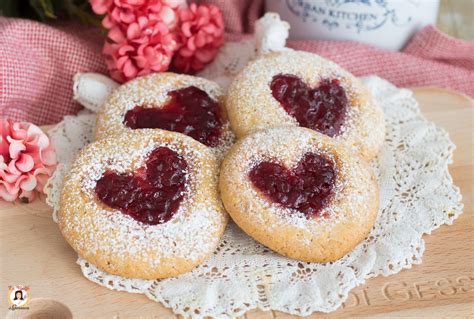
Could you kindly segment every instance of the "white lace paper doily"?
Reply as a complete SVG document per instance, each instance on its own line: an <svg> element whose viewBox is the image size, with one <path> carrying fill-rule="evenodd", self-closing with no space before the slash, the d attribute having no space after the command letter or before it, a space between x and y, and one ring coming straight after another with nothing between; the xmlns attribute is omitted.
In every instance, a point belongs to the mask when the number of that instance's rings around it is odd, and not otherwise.
<svg viewBox="0 0 474 319"><path fill-rule="evenodd" d="M448 171L455 147L445 131L423 117L410 90L397 88L383 79L373 76L362 79L385 113L387 129L385 144L377 158L371 163L377 173L380 186L380 209L376 223L369 236L350 253L336 262L323 264L304 263L275 254L250 238L231 221L219 246L209 259L192 271L175 278L152 280L129 279L105 273L81 258L77 260L86 278L110 289L142 294L172 309L175 313L192 318L212 317L219 318L234 318L251 309L274 310L304 316L316 311L328 312L336 310L346 299L351 289L365 282L366 278L381 275L387 276L420 263L424 248L423 234L428 234L443 224L451 224L462 212L461 196ZM47 185L47 202L54 209L53 219L57 211L62 180L75 153L92 140L96 109L118 84L98 74L82 74L75 77L75 97L88 108L76 116L68 116L49 132L57 149L60 164ZM268 14L258 22L255 39L225 44L214 62L199 75L218 82L226 88L234 75L250 60L265 52L287 50L284 46L289 26L274 14Z"/></svg>

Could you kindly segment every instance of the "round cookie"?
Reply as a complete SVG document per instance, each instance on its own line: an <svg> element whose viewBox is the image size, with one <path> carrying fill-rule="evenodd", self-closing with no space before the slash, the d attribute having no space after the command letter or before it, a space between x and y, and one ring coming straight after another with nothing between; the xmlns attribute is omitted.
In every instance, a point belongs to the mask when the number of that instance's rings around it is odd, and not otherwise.
<svg viewBox="0 0 474 319"><path fill-rule="evenodd" d="M108 98L101 108L97 115L95 138L100 139L115 134L145 128L156 128L183 133L212 148L218 157L222 157L225 152L232 144L235 138L228 120L224 104L224 97L221 89L217 83L199 77L170 73L155 73L132 80L116 89Z"/></svg>
<svg viewBox="0 0 474 319"><path fill-rule="evenodd" d="M229 118L233 129L238 138L262 129L281 126L298 126L307 127L342 141L367 160L376 156L384 140L385 132L385 124L382 110L374 102L367 88L354 76L336 64L317 55L301 51L286 51L281 53L271 53L248 64L231 83L228 93L226 104Z"/></svg>
<svg viewBox="0 0 474 319"><path fill-rule="evenodd" d="M222 200L227 211L235 222L249 235L264 245L282 255L308 262L327 262L339 259L350 251L365 238L373 226L377 215L379 200L379 193L376 178L366 162L335 140L309 129L281 127L259 131L240 140L229 150L222 164L219 185Z"/></svg>
<svg viewBox="0 0 474 319"><path fill-rule="evenodd" d="M217 186L218 162L210 149L191 138L179 133L157 130L146 129L133 131L97 141L87 146L80 152L64 182L61 194L58 222L62 234L75 251L83 258L107 273L133 278L154 279L171 277L189 271L206 259L215 249L224 231L228 218L219 199Z"/></svg>

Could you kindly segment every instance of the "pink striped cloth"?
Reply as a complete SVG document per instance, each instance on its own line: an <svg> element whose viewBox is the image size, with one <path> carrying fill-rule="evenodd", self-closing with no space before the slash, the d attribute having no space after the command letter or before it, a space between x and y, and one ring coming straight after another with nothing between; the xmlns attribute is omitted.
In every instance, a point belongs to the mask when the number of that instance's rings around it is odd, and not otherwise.
<svg viewBox="0 0 474 319"><path fill-rule="evenodd" d="M50 124L60 121L64 115L76 113L81 107L72 100L72 78L75 73L88 71L106 73L106 69L101 53L101 48L104 38L97 30L80 27L55 27L27 20L0 18L0 117L5 117L32 122L39 125ZM428 26L416 34L401 52L392 52L354 42L322 41L311 40L303 41L290 41L289 46L297 49L311 51L333 60L358 76L376 74L399 86L410 86L433 85L455 89L474 97L474 42L454 39L442 33L432 26ZM244 33L252 32L255 22L262 13L263 0L241 0L237 1L217 0L204 0L221 6L226 24L227 38L233 40L242 38Z"/></svg>

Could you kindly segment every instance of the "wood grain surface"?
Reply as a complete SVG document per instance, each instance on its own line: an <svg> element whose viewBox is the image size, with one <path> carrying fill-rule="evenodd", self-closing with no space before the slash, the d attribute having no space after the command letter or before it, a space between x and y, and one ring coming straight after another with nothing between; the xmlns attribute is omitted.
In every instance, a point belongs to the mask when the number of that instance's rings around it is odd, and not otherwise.
<svg viewBox="0 0 474 319"><path fill-rule="evenodd" d="M371 318L418 317L441 318L474 318L474 248L473 222L474 176L473 149L474 103L469 98L449 90L430 87L414 88L415 95L427 117L446 129L457 146L450 170L456 184L460 187L464 197L465 211L453 226L443 226L429 236L425 236L426 250L422 264L393 276L369 279L366 284L353 290L342 308L330 314L316 313L307 318L341 318L348 317ZM178 318L170 310L144 296L108 290L85 279L75 261L77 256L62 237L56 225L51 218L51 211L41 199L31 204L10 203L0 202L0 250L1 256L0 317L15 318L71 318L71 314L76 318ZM8 311L6 296L9 285L29 285L33 299L29 310ZM266 312L254 310L243 316L248 319L281 318L296 318L287 314L272 311Z"/></svg>
<svg viewBox="0 0 474 319"><path fill-rule="evenodd" d="M436 25L442 31L453 37L466 40L474 40L474 0L441 0L440 3L438 17ZM425 1L435 1L433 0L422 0Z"/></svg>

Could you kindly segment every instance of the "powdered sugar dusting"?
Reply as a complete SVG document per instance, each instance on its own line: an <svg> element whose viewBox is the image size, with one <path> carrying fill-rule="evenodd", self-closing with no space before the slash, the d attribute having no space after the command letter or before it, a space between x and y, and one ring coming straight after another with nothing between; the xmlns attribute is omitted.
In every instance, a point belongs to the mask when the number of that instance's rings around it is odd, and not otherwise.
<svg viewBox="0 0 474 319"><path fill-rule="evenodd" d="M373 101L367 90L361 82L351 74L333 62L311 53L299 51L286 51L282 53L272 53L252 62L235 78L230 87L226 103L232 126L239 137L255 131L267 128L287 125L292 126L299 126L297 120L286 112L277 100L273 96L269 85L275 75L280 74L290 74L298 76L310 87L316 87L322 79L338 79L346 93L349 103L345 121L340 133L335 139L344 141L356 151L369 158L375 156L383 142L385 129L382 111Z"/></svg>
<svg viewBox="0 0 474 319"><path fill-rule="evenodd" d="M231 184L231 188L239 189L239 197L252 200L242 200L240 208L241 212L248 212L247 218L266 225L270 229L283 225L290 224L313 233L320 231L321 227L329 229L345 219L358 219L362 224L368 220L368 216L363 215L370 210L371 205L367 201L367 194L374 191L369 186L373 185L370 181L373 174L359 157L353 155L341 144L323 135L304 128L282 127L260 131L246 137L238 143L236 147L226 159L226 167L236 167L225 180ZM318 217L307 218L303 213L293 209L284 207L267 199L252 183L248 177L250 170L262 161L269 161L278 163L288 168L295 167L306 152L326 155L335 165L336 179L329 205L322 209L321 214L327 214L328 218ZM264 223L267 217L260 213L261 207L278 217L273 224ZM311 241L306 237L301 238L308 245ZM224 171L220 174L229 173Z"/></svg>
<svg viewBox="0 0 474 319"><path fill-rule="evenodd" d="M132 133L128 133L112 139L104 139L89 145L81 152L65 181L62 195L59 219L64 234L78 233L71 245L83 255L107 254L125 263L135 256L151 265L160 266L160 258L183 258L193 261L198 261L213 251L225 226L226 218L217 195L217 163L209 149L196 141L181 134L157 130L140 130ZM188 163L187 181L184 199L170 221L156 225L146 225L119 211L107 207L96 198L94 190L97 181L107 169L121 173L132 172L143 164L148 154L158 146L165 146L181 155ZM196 199L199 191L205 195Z"/></svg>
<svg viewBox="0 0 474 319"><path fill-rule="evenodd" d="M202 78L186 75L170 73L157 73L134 79L121 86L112 93L102 107L97 116L96 138L106 137L112 134L120 133L132 130L123 124L123 120L126 112L138 105L145 107L161 107L166 104L169 100L168 92L191 86L194 86L206 92L211 98L220 104L224 112L224 122L219 144L212 149L218 157L222 157L225 152L235 141L235 137L231 129L225 113L223 93L221 89L217 83Z"/></svg>
<svg viewBox="0 0 474 319"><path fill-rule="evenodd" d="M378 219L369 237L351 252L336 262L327 264L303 263L274 254L265 247L256 243L232 223L227 227L225 235L214 256L192 271L175 278L160 280L144 280L119 277L98 269L91 263L79 257L78 262L86 278L106 288L133 293L142 293L155 302L159 302L181 316L197 319L208 316L229 319L243 316L246 311L257 308L268 311L275 310L300 316L309 316L313 311L326 312L334 311L347 299L349 290L365 282L365 278L380 275L388 276L421 262L424 249L423 233L430 233L443 224L451 224L463 212L459 188L454 185L448 170L454 147L446 132L425 119L410 91L401 89L378 77L370 77L363 80L385 113L387 121L387 139L379 155L372 163L378 173L381 189L381 206ZM217 57L204 71L207 77L225 85L253 57L260 40L249 39L238 42L226 42ZM54 130L57 149L63 154L73 154L84 145L90 142L92 124L87 120L81 125L75 125L84 118L80 115L76 117L66 117L60 126L68 129ZM48 201L56 212L60 207L55 199L61 188L63 172L68 171L68 156L56 172L48 190ZM269 32L265 38L281 43L281 37ZM203 294L203 289L210 293ZM400 152L401 145L405 151Z"/></svg>

